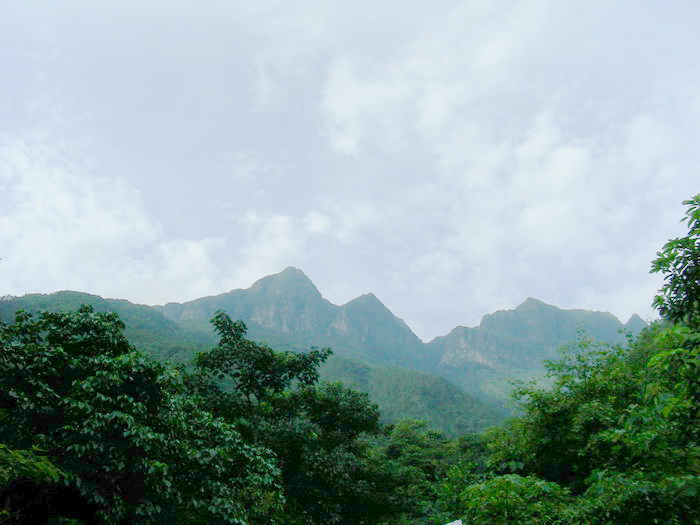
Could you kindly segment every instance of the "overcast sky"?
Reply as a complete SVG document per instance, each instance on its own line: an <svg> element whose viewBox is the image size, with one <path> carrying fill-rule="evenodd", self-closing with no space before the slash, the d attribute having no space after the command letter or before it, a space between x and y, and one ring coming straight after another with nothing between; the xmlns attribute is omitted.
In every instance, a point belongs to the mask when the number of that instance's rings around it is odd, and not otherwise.
<svg viewBox="0 0 700 525"><path fill-rule="evenodd" d="M700 4L696 1L523 0L385 1L60 1L3 0L0 11L0 295L72 289L149 304L182 301L250 286L255 280L293 265L303 270L328 300L339 305L370 291L426 341L459 325L476 326L483 314L515 307L530 296L560 307L610 311L624 322L635 312L649 319L653 314L650 304L662 278L649 274L650 262L667 239L685 234L682 201L700 192Z"/></svg>

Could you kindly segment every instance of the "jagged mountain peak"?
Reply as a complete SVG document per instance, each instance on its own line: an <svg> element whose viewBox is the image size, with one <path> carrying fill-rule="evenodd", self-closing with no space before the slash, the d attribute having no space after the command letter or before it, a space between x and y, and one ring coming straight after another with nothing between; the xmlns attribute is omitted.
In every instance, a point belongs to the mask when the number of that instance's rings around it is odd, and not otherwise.
<svg viewBox="0 0 700 525"><path fill-rule="evenodd" d="M641 322L640 321L646 325L646 322L636 313L631 316L626 324L635 323Z"/></svg>
<svg viewBox="0 0 700 525"><path fill-rule="evenodd" d="M633 333L637 333L647 326L647 324L638 314L633 314L624 326L626 330Z"/></svg>
<svg viewBox="0 0 700 525"><path fill-rule="evenodd" d="M341 316L349 314L356 319L363 317L373 322L380 321L393 325L399 326L401 330L410 333L411 338L419 339L413 333L403 320L397 317L372 293L366 293L350 301L341 307L340 312Z"/></svg>
<svg viewBox="0 0 700 525"><path fill-rule="evenodd" d="M540 300L530 297L528 297L525 301L515 308L516 311L521 311L526 310L546 308L556 308Z"/></svg>
<svg viewBox="0 0 700 525"><path fill-rule="evenodd" d="M384 304L372 293L368 293L357 297L347 302L342 308L350 307L350 308L359 306L372 307L378 307L384 310L388 310Z"/></svg>
<svg viewBox="0 0 700 525"><path fill-rule="evenodd" d="M534 298L529 297L513 310L500 310L490 314L486 314L482 319L482 328L484 325L484 321L489 322L494 318L514 317L516 315L528 315L534 313L544 316L570 316L580 318L597 318L601 319L606 318L607 320L622 324L620 320L612 314L608 312L580 309L563 309ZM635 314L630 318L630 322L635 326L646 326L646 324L640 317Z"/></svg>
<svg viewBox="0 0 700 525"><path fill-rule="evenodd" d="M321 298L321 294L311 280L299 269L289 266L279 273L264 277L255 282L249 289L251 293L258 294L258 293L267 294L298 296L312 296Z"/></svg>
<svg viewBox="0 0 700 525"><path fill-rule="evenodd" d="M397 318L372 292L359 296L340 307L337 315L329 327L327 333L331 336L344 338L351 345L362 344L370 350L369 355L375 361L395 364L403 362L410 362L416 365L424 359L422 343L401 318Z"/></svg>
<svg viewBox="0 0 700 525"><path fill-rule="evenodd" d="M445 337L434 339L429 345L443 353L442 364L457 370L474 363L493 367L529 369L541 368L542 359L557 359L556 349L574 340L581 331L596 340L614 342L622 341L621 329L636 334L647 325L637 315L624 326L612 313L577 309L565 310L530 297L513 310L502 310L483 316L479 326L474 328L457 327Z"/></svg>
<svg viewBox="0 0 700 525"><path fill-rule="evenodd" d="M288 276L294 278L299 278L308 279L308 278L301 269L292 266L288 266L276 275L281 276Z"/></svg>

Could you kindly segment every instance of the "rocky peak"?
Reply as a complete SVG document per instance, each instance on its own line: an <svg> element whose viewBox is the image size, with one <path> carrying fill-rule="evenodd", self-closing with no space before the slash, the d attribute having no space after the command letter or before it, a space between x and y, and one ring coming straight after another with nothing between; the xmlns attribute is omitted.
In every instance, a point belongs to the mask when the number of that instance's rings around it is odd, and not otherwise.
<svg viewBox="0 0 700 525"><path fill-rule="evenodd" d="M292 267L288 267L280 273L264 277L257 281L249 288L250 295L279 296L314 298L322 299L321 294L311 280L299 269Z"/></svg>
<svg viewBox="0 0 700 525"><path fill-rule="evenodd" d="M647 327L647 323L637 314L633 314L628 321L624 326L626 330L634 334L638 333L643 329Z"/></svg>

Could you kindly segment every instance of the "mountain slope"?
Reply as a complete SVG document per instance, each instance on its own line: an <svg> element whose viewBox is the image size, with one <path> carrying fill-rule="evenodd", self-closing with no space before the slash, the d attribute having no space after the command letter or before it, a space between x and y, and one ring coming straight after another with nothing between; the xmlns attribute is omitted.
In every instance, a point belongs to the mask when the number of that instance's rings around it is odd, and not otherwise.
<svg viewBox="0 0 700 525"><path fill-rule="evenodd" d="M282 272L259 280L246 290L236 290L223 294L197 299L183 304L173 303L153 307L174 321L208 321L218 309L226 311L232 318L242 319L251 327L257 327L280 333L288 334L324 331L333 318L338 307L325 300L312 282L300 270L290 267Z"/></svg>
<svg viewBox="0 0 700 525"><path fill-rule="evenodd" d="M213 335L207 336L185 329L150 306L132 304L126 300L106 299L99 296L78 292L64 291L51 294L30 294L20 297L0 299L0 321L12 322L15 312L20 309L31 311L45 310L50 311L64 311L75 310L84 304L89 304L98 312L115 312L125 324L125 334L133 345L157 359L179 361L188 360L196 351L202 351L211 346Z"/></svg>
<svg viewBox="0 0 700 525"><path fill-rule="evenodd" d="M206 298L181 305L169 304L159 309L190 328L207 329L206 320L219 307L234 317L243 319L248 325L251 338L264 341L274 347L301 351L312 345L332 347L337 356L362 362L414 369L435 374L448 380L468 393L503 405L507 401L511 380L539 380L544 377L543 360L557 358L556 349L574 340L580 330L596 339L615 343L623 339L620 331L639 332L646 324L636 315L624 325L610 313L579 310L562 310L530 297L515 309L485 315L477 328L457 327L445 336L436 338L427 344L422 343L402 320L398 319L372 294L363 295L341 306L333 305L324 299L313 284L300 270L288 268L279 274L263 278L247 290L237 290L211 298Z"/></svg>
<svg viewBox="0 0 700 525"><path fill-rule="evenodd" d="M316 287L301 270L290 267L278 274L264 277L245 290L238 290L181 304L171 303L154 308L181 325L200 332L209 330L208 322L216 310L223 309L233 318L243 320L247 325L251 339L265 342L274 347L300 351L312 346L329 346L338 354L373 363L403 366L422 369L428 367L429 353L425 346L403 321L394 316L373 294L361 296L342 306L334 305L322 297Z"/></svg>
<svg viewBox="0 0 700 525"><path fill-rule="evenodd" d="M114 310L127 325L127 335L132 343L156 358L183 361L217 343L209 321L217 310L225 310L233 319L242 319L248 327L248 337L279 350L306 351L312 346L333 348L334 356L321 370L324 378L357 384L379 404L386 417L423 417L446 429L466 428L478 421L489 422L494 418L491 408L475 399L503 406L507 400L511 380L541 380L544 376L542 360L556 358L556 349L574 340L581 329L592 338L610 342L622 341L621 329L636 333L647 325L636 315L624 325L609 313L561 309L530 298L514 309L485 315L477 328L457 327L448 334L424 344L401 319L397 318L372 294L363 295L341 306L329 303L302 271L291 267L278 274L262 278L249 288L203 298L185 303L151 307L74 292L61 292L49 295L36 294L0 300L0 319L9 320L16 309L74 309L83 303L91 304L99 311ZM466 422L470 414L474 421Z"/></svg>
<svg viewBox="0 0 700 525"><path fill-rule="evenodd" d="M442 356L441 363L443 367L457 367L465 363L477 363L496 368L540 368L542 361L556 357L556 349L576 338L578 332L583 331L594 339L612 342L621 341L624 337L619 333L626 328L619 320L609 313L580 310L562 310L532 298L528 299L514 310L497 312L484 316L479 326L474 328L457 327L446 336L436 338L428 344Z"/></svg>
<svg viewBox="0 0 700 525"><path fill-rule="evenodd" d="M450 435L479 431L500 421L503 416L494 408L475 399L441 378L407 368L389 367L339 356L337 352L321 369L322 380L340 381L368 393L372 401L378 404L385 422L390 422L407 417L420 417ZM105 299L95 295L68 291L51 294L32 294L17 298L0 299L0 321L11 322L18 309L58 311L74 310L85 304L90 304L98 311L115 311L126 325L126 334L132 345L158 360L188 361L196 352L205 351L216 344L216 337L210 323L192 318L177 322L151 307L133 304L125 300ZM405 324L394 317L374 296L358 299L346 309L333 306L333 317L324 321L323 327L332 327L345 337L353 338L358 334L364 334L357 344L380 348L402 338L412 345L415 341L405 333ZM292 329L306 334L305 339L314 340L313 332L307 331L318 322L312 316L306 325L296 322L305 317L294 313L297 307L303 312L309 305L295 296L286 297L286 291L276 286L265 286L255 290L258 297L248 298L241 308L240 304L233 304L238 314L251 315L253 324L268 320L266 309L270 305L269 294L280 297L273 307L283 305L286 309L277 310L285 323L273 320L282 335L266 330L283 342ZM220 303L209 304L204 299L181 310L185 316L203 316L221 307ZM374 315L382 316L390 329L375 333L370 321ZM299 345L270 345L277 350ZM315 305L319 304L316 297L309 295ZM309 346L296 348L304 352ZM368 303L368 311L362 306Z"/></svg>
<svg viewBox="0 0 700 525"><path fill-rule="evenodd" d="M459 435L470 432L480 432L490 426L498 424L505 416L504 412L466 393L443 378L423 372L403 368L369 364L333 356L321 370L321 379L329 381L339 381L369 394L370 400L380 406L383 422L392 422L406 418L414 418L426 420L435 428L439 429L451 436Z"/></svg>
<svg viewBox="0 0 700 525"><path fill-rule="evenodd" d="M622 342L627 331L637 334L646 324L637 316L633 316L625 326L610 313L581 310L563 310L533 298L529 298L514 310L500 311L484 316L479 326L473 328L457 327L445 336L436 338L427 344L440 359L435 373L448 379L468 392L494 400L505 401L512 380L529 380L542 378L544 374L543 361L558 358L557 349L575 340L581 332L596 340L614 343Z"/></svg>

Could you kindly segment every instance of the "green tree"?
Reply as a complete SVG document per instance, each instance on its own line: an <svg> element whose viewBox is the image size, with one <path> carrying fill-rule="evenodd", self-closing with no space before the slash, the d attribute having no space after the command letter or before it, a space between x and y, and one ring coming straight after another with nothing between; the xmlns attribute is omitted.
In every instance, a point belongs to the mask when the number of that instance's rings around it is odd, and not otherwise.
<svg viewBox="0 0 700 525"><path fill-rule="evenodd" d="M542 480L536 477L522 477L513 473L492 478L466 487L460 495L464 506L464 512L461 517L464 523L473 524L491 524L506 525L516 523L525 525L544 524L583 523L572 520L571 511L572 498L568 490L555 483Z"/></svg>
<svg viewBox="0 0 700 525"><path fill-rule="evenodd" d="M465 523L518 523L675 524L700 522L700 344L700 195L686 202L689 235L669 241L652 265L652 271L665 273L665 284L654 301L664 319L653 324L625 346L604 345L582 337L565 352L561 360L547 365L554 382L550 390L524 386L515 391L521 415L489 435L491 472L481 482L467 486L460 495L465 511Z"/></svg>
<svg viewBox="0 0 700 525"><path fill-rule="evenodd" d="M307 353L277 352L264 345L255 343L245 338L246 328L242 321L233 321L223 312L217 312L212 321L220 337L219 345L209 352L199 354L195 360L194 372L189 381L192 391L202 397L210 410L235 426L248 439L275 452L281 469L286 501L284 522L297 524L322 523L377 523L380 518L395 511L394 497L385 490L391 480L391 474L369 461L361 436L379 432L379 416L377 407L369 402L367 395L350 390L339 384L318 384L318 368L330 354L330 350L313 349Z"/></svg>
<svg viewBox="0 0 700 525"><path fill-rule="evenodd" d="M372 460L378 469L390 472L394 484L389 487L397 503L398 512L382 523L393 523L402 522L419 524L446 523L455 515L454 506L463 509L461 500L455 503L455 493L461 491L468 476L471 481L481 480L480 473L484 466L482 460L486 452L480 436L469 434L450 440L441 433L431 428L426 421L409 418L385 427L383 435L373 438L370 452Z"/></svg>
<svg viewBox="0 0 700 525"><path fill-rule="evenodd" d="M696 329L700 328L700 193L694 197L683 202L688 208L682 222L687 222L689 230L685 237L672 239L665 244L657 259L653 261L651 273L664 273L665 283L654 301L654 305L664 317L673 322L682 322L692 328Z"/></svg>
<svg viewBox="0 0 700 525"><path fill-rule="evenodd" d="M562 361L550 364L550 370L557 375L552 390L522 388L515 394L521 396L523 414L508 425L491 433L489 443L494 480L510 471L530 479L541 479L569 489L576 498L571 503L571 512L558 517L578 523L688 523L700 519L697 502L700 486L700 454L694 385L698 378L687 376L688 368L668 360L669 353L675 354L684 344L688 329L656 323L627 348L602 346L581 340L578 344L587 352L568 353Z"/></svg>
<svg viewBox="0 0 700 525"><path fill-rule="evenodd" d="M3 493L14 480L23 479L38 484L54 483L60 480L63 475L59 469L44 455L35 447L29 450L14 450L0 442L0 502L6 499ZM9 508L0 508L0 523L6 523L11 517Z"/></svg>
<svg viewBox="0 0 700 525"><path fill-rule="evenodd" d="M19 311L13 324L0 326L0 433L5 445L13 449L42 448L53 465L61 470L63 483L78 490L88 502L99 507L105 522L246 523L257 516L274 512L283 502L277 481L278 472L270 452L246 442L234 427L204 410L200 400L189 396L178 375L147 359L132 348L123 334L123 325L113 313L96 313L88 306L76 312L31 314Z"/></svg>
<svg viewBox="0 0 700 525"><path fill-rule="evenodd" d="M0 442L0 487L5 486L15 479L22 478L34 480L39 483L59 481L63 474L38 448L34 447L29 450L15 450Z"/></svg>
<svg viewBox="0 0 700 525"><path fill-rule="evenodd" d="M582 335L576 342L562 350L562 360L545 363L554 385L549 389L525 385L515 389L513 395L522 414L503 427L495 429L490 433L490 463L495 472L533 475L570 487L577 494L585 489L585 482L594 470L619 461L622 451L615 450L605 436L607 431L618 422L619 416L638 397L640 376L646 372L641 366L631 367L626 358L627 351L624 347L596 342Z"/></svg>

